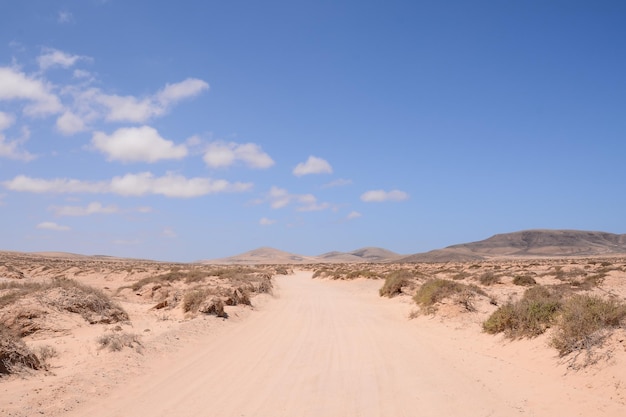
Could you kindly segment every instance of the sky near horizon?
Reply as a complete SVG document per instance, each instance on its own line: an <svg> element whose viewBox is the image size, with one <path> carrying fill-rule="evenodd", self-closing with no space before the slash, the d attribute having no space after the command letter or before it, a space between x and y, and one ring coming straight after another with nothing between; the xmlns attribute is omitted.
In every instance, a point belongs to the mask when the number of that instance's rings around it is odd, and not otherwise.
<svg viewBox="0 0 626 417"><path fill-rule="evenodd" d="M266 245L305 256L375 246L406 254L487 238L493 234L540 228L594 230L626 234L626 1L223 1L1 0L0 9L0 250L69 252L180 261L220 258Z"/></svg>

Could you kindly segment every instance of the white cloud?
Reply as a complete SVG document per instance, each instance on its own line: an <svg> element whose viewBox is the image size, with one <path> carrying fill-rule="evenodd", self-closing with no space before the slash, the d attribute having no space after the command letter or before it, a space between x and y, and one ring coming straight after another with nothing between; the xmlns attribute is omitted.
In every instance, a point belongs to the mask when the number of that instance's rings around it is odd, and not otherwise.
<svg viewBox="0 0 626 417"><path fill-rule="evenodd" d="M8 140L0 129L0 157L2 157L17 160L30 161L36 158L36 156L23 149L22 146L30 137L30 132L28 128L24 127L22 130L22 134L20 138L13 140ZM0 119L0 125L2 122ZM5 121L7 124L9 121Z"/></svg>
<svg viewBox="0 0 626 417"><path fill-rule="evenodd" d="M76 64L79 60L84 60L91 61L91 58L84 56L68 54L68 53L55 49L49 48L44 48L44 53L40 55L37 59L39 65L42 70L46 70L52 67L58 67L67 68L71 67Z"/></svg>
<svg viewBox="0 0 626 417"><path fill-rule="evenodd" d="M63 107L57 96L51 92L51 86L41 80L29 77L25 74L13 68L7 67L0 67L0 101L5 100L25 100L31 102L24 107L24 112L30 116L39 116L59 113Z"/></svg>
<svg viewBox="0 0 626 417"><path fill-rule="evenodd" d="M349 220L355 219L361 217L362 217L362 215L361 213L356 211L353 211L349 213L346 218Z"/></svg>
<svg viewBox="0 0 626 417"><path fill-rule="evenodd" d="M42 222L37 225L36 228L39 229L58 231L66 231L70 230L70 227L62 225L52 222Z"/></svg>
<svg viewBox="0 0 626 417"><path fill-rule="evenodd" d="M323 185L322 187L324 188L328 188L339 187L350 185L354 182L353 181L349 179L338 179Z"/></svg>
<svg viewBox="0 0 626 417"><path fill-rule="evenodd" d="M73 206L51 207L50 209L54 212L56 216L86 216L96 214L110 214L119 213L120 209L114 205L104 206L98 202L92 202L85 207L79 206Z"/></svg>
<svg viewBox="0 0 626 417"><path fill-rule="evenodd" d="M123 96L106 94L97 89L91 89L81 93L81 100L88 102L90 101L104 108L104 116L107 121L144 123L151 118L164 115L169 109L173 105L184 99L193 97L208 89L210 85L202 80L189 78L179 83L171 84L167 84L166 87L152 96L146 97L140 99L133 96Z"/></svg>
<svg viewBox="0 0 626 417"><path fill-rule="evenodd" d="M199 79L189 78L181 82L173 84L168 84L160 91L156 95L155 99L165 107L187 98L194 97L210 87L207 82Z"/></svg>
<svg viewBox="0 0 626 417"><path fill-rule="evenodd" d="M92 143L95 148L107 155L107 160L116 160L124 162L155 162L165 159L180 159L185 157L188 152L185 145L174 145L174 143L161 137L156 129L148 126L140 126L142 127L121 128L117 130L109 136L102 132L94 132L92 139Z"/></svg>
<svg viewBox="0 0 626 417"><path fill-rule="evenodd" d="M165 227L162 232L162 236L163 236L167 238L175 238L177 237L177 233L175 232L173 228L169 227Z"/></svg>
<svg viewBox="0 0 626 417"><path fill-rule="evenodd" d="M13 125L15 121L15 117L11 114L5 113L0 111L0 132L8 128Z"/></svg>
<svg viewBox="0 0 626 417"><path fill-rule="evenodd" d="M205 162L209 167L214 168L228 167L239 161L240 161L250 168L263 169L273 166L274 162L268 154L262 151L261 147L253 143L238 144L233 142L227 143L219 141L209 144L203 158Z"/></svg>
<svg viewBox="0 0 626 417"><path fill-rule="evenodd" d="M264 217L260 219L259 224L264 226L271 225L276 223L276 220Z"/></svg>
<svg viewBox="0 0 626 417"><path fill-rule="evenodd" d="M239 182L233 183L223 180L215 180L208 178L187 178L178 174L169 173L161 177L155 177L150 171L137 174L129 174L119 177L115 177L109 181L85 181L64 178L50 179L33 178L22 175L18 176L11 180L2 182L3 186L12 191L39 193L81 193L100 194L109 193L127 196L158 195L175 198L188 198L224 192L242 192L250 189L253 184Z"/></svg>
<svg viewBox="0 0 626 417"><path fill-rule="evenodd" d="M306 162L300 163L294 168L293 173L294 175L299 176L314 174L332 173L333 172L332 168L329 163L325 160L314 156L309 156Z"/></svg>
<svg viewBox="0 0 626 417"><path fill-rule="evenodd" d="M73 21L73 15L71 12L65 11L60 11L57 18L57 22L62 24L65 23L69 23Z"/></svg>
<svg viewBox="0 0 626 417"><path fill-rule="evenodd" d="M66 135L70 135L86 130L86 126L82 118L78 116L70 111L66 111L57 119L56 124L56 128L62 133Z"/></svg>
<svg viewBox="0 0 626 417"><path fill-rule="evenodd" d="M269 201L270 207L274 209L282 208L294 202L300 206L295 210L304 212L307 211L317 211L326 210L332 206L328 203L319 203L314 195L310 194L291 194L285 189L274 186L272 186L267 196L266 201Z"/></svg>
<svg viewBox="0 0 626 417"><path fill-rule="evenodd" d="M380 190L372 190L364 193L360 197L362 201L367 202L374 202L397 201L403 201L408 199L409 195L405 192L397 190L388 191Z"/></svg>

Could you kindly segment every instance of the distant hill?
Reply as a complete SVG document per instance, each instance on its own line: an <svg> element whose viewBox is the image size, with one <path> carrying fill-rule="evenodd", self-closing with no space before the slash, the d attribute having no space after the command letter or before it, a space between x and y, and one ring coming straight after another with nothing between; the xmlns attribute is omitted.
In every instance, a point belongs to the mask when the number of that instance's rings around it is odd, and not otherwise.
<svg viewBox="0 0 626 417"><path fill-rule="evenodd" d="M203 263L220 264L293 264L316 263L351 263L384 262L400 258L402 256L390 251L382 248L368 247L355 250L351 252L330 252L317 256L305 256L291 253L272 248L264 247L234 256L218 259L202 261Z"/></svg>
<svg viewBox="0 0 626 417"><path fill-rule="evenodd" d="M401 257L401 255L383 248L371 247L365 247L349 252L338 252L336 251L323 254L318 256L320 262L345 263L381 262L391 261Z"/></svg>
<svg viewBox="0 0 626 417"><path fill-rule="evenodd" d="M202 263L219 264L291 264L314 263L318 262L315 257L304 256L291 253L268 247L263 247L234 256L211 260L201 261Z"/></svg>
<svg viewBox="0 0 626 417"><path fill-rule="evenodd" d="M615 234L603 232L570 230L528 230L495 235L487 239L475 242L454 245L445 248L424 253L419 253L398 259L397 262L447 262L454 261L458 262L488 259L496 257L557 257L580 256L597 256L619 254L626 254L626 234Z"/></svg>

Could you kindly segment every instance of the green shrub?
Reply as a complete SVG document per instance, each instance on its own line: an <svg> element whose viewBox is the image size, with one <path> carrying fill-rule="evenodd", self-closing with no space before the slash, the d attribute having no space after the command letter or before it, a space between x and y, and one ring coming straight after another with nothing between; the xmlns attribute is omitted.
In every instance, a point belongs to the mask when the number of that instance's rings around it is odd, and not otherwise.
<svg viewBox="0 0 626 417"><path fill-rule="evenodd" d="M414 276L409 271L405 270L398 270L390 273L386 275L384 285L380 288L379 293L380 296L393 297L393 296L401 293L402 287L408 284L410 279Z"/></svg>
<svg viewBox="0 0 626 417"><path fill-rule="evenodd" d="M604 299L597 296L580 294L575 295L564 303L561 317L557 331L552 339L552 344L559 352L563 356L577 350L588 349L601 343L605 337L604 330L619 326L626 318L626 304L617 301Z"/></svg>
<svg viewBox="0 0 626 417"><path fill-rule="evenodd" d="M556 290L551 290L545 287L537 286L528 289L520 300L514 303L509 302L497 309L483 324L483 330L488 333L494 334L504 332L506 336L510 338L533 337L543 333L548 328L552 325L555 319L556 315L560 310L562 305L562 294Z"/></svg>
<svg viewBox="0 0 626 417"><path fill-rule="evenodd" d="M465 299L468 294L474 295L475 294L486 295L485 291L474 285L468 285L449 280L436 278L425 282L418 290L412 299L420 306L431 311L435 304L447 298L454 296L460 296Z"/></svg>

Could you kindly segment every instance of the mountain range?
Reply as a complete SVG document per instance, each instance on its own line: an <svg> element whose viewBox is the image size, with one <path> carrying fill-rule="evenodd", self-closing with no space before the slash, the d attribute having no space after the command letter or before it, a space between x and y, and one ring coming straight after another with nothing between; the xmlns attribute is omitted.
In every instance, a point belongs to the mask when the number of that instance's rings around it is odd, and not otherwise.
<svg viewBox="0 0 626 417"><path fill-rule="evenodd" d="M348 252L333 251L316 256L304 256L266 247L260 248L237 255L225 258L202 261L203 263L222 264L285 264L330 263L431 262L455 262L478 261L496 258L593 256L626 255L626 234L616 234L604 232L569 230L552 230L540 229L501 234L497 234L487 239L475 242L458 244L427 252L408 255L401 255L383 248L367 247Z"/></svg>

